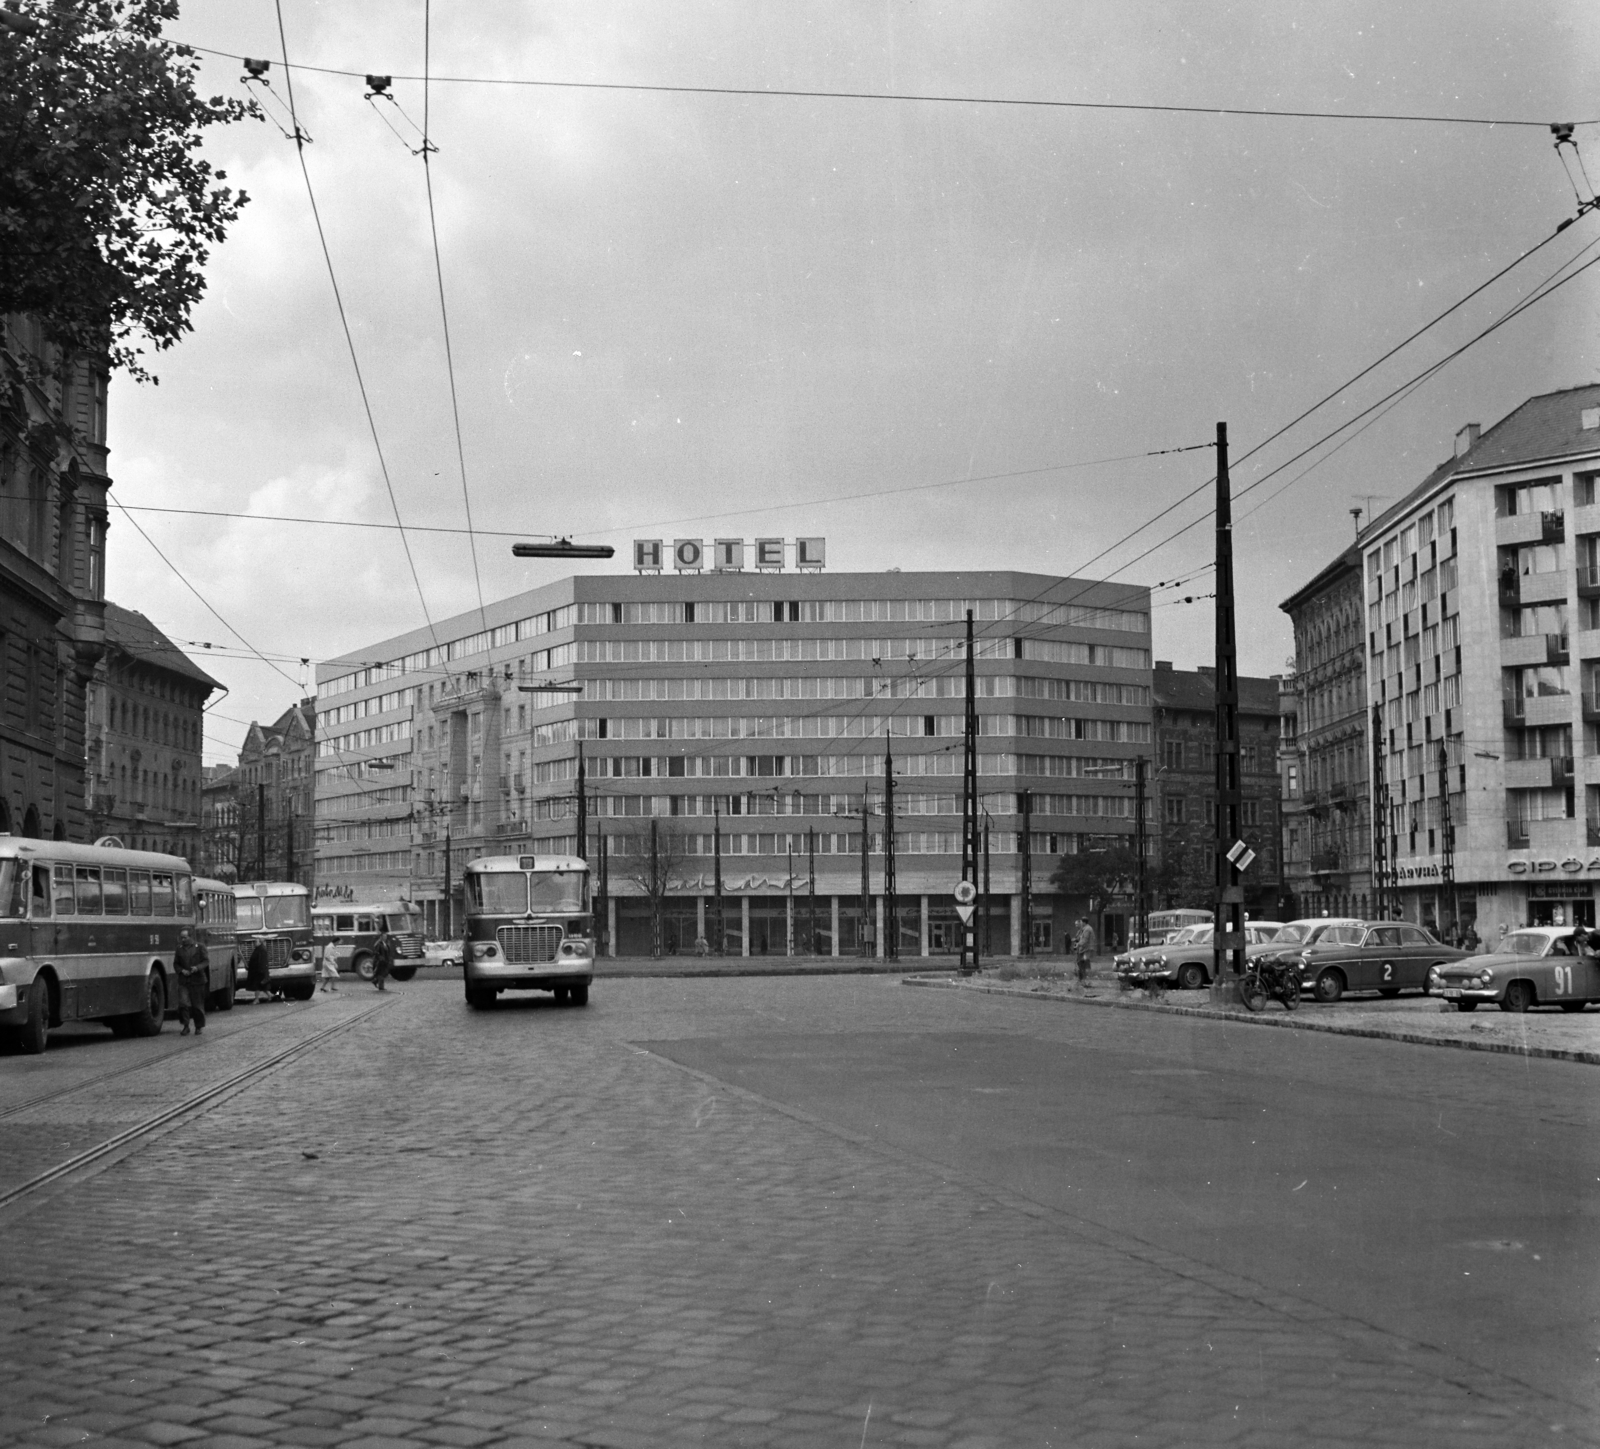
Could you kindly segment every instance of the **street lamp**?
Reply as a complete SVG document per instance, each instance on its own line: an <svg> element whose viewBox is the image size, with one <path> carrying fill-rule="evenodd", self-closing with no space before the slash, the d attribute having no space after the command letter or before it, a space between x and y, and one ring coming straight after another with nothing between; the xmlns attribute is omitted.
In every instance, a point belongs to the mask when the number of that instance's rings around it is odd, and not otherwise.
<svg viewBox="0 0 1600 1449"><path fill-rule="evenodd" d="M543 682L530 685L517 685L518 692L535 693L582 694L585 690L585 685L582 681L569 683Z"/></svg>
<svg viewBox="0 0 1600 1449"><path fill-rule="evenodd" d="M569 559L611 559L616 551L612 545L586 545L574 544L570 539L562 538L547 542L513 544L512 549L514 557Z"/></svg>

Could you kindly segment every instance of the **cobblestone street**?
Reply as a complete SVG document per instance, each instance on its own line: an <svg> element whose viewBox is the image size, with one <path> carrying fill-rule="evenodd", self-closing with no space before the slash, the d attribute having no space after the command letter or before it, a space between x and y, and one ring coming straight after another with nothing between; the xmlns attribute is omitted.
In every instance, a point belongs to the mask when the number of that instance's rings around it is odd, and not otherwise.
<svg viewBox="0 0 1600 1449"><path fill-rule="evenodd" d="M415 981L370 1015L101 1168L3 1209L1 1442L21 1444L364 1445L930 1445L1508 1445L1596 1441L1587 1409L1348 1313L1201 1262L667 1059L676 1040L737 1037L756 1054L788 1034L983 1031L1077 1045L1133 1013L1049 1010L1025 1001L905 988L889 977L605 982L586 1011L532 1001L469 1014L452 982ZM150 1113L110 1081L0 1119L0 1150L39 1140L52 1122L68 1148ZM172 1098L245 1065L245 1045L209 1037L160 1070ZM373 1007L372 993L348 992L250 1032L256 1054ZM1389 1052L1457 1056L1389 1043Z"/></svg>

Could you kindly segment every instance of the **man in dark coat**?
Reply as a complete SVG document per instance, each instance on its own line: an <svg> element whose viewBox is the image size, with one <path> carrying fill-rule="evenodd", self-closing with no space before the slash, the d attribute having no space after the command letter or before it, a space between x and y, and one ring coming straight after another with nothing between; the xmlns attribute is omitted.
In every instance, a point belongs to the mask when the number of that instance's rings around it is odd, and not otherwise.
<svg viewBox="0 0 1600 1449"><path fill-rule="evenodd" d="M209 956L205 945L194 941L188 929L182 929L174 956L174 971L177 978L179 1017L182 1029L179 1035L189 1035L192 1018L195 1036L203 1032L206 1018L205 1005L209 989Z"/></svg>
<svg viewBox="0 0 1600 1449"><path fill-rule="evenodd" d="M381 991L386 991L385 982L391 972L395 953L393 939L387 931L382 931L374 942L373 953L374 966L372 979L376 988Z"/></svg>
<svg viewBox="0 0 1600 1449"><path fill-rule="evenodd" d="M254 994L254 1000L259 1003L270 995L269 958L265 942L257 939L247 960L247 976L246 985Z"/></svg>

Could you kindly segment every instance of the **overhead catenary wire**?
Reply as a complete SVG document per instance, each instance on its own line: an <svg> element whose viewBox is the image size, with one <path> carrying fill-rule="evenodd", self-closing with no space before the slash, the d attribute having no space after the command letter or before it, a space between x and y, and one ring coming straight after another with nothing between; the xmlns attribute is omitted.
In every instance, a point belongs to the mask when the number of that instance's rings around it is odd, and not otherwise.
<svg viewBox="0 0 1600 1449"><path fill-rule="evenodd" d="M588 81L460 75L423 75L390 73L390 80L439 84L705 96L846 101L1190 115L1216 118L1325 120L1489 127L1551 127L1549 119L1441 115L1424 113L1324 111L1281 108L1114 101L1089 101L1034 97L1018 97L757 86L748 87L637 82ZM364 79L366 70L296 63L296 68L309 73ZM175 42L194 53L243 62L244 55L185 42ZM1564 123L1576 126L1600 125L1600 117Z"/></svg>

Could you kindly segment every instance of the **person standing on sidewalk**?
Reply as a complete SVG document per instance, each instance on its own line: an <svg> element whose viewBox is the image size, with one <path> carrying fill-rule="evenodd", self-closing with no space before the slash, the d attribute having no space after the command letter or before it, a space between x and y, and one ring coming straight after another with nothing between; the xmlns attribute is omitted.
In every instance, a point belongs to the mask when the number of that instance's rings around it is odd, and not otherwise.
<svg viewBox="0 0 1600 1449"><path fill-rule="evenodd" d="M1096 945L1095 933L1086 920L1078 919L1075 923L1076 929L1071 943L1076 957L1076 974L1077 984L1081 987L1087 984L1090 973L1093 955Z"/></svg>
<svg viewBox="0 0 1600 1449"><path fill-rule="evenodd" d="M177 978L179 1015L181 1026L180 1035L190 1035L192 1017L194 1035L202 1034L206 1022L205 1004L209 988L209 956L205 945L194 941L189 929L182 929L174 956L174 971Z"/></svg>
<svg viewBox="0 0 1600 1449"><path fill-rule="evenodd" d="M378 991L386 991L385 982L392 970L394 954L394 943L389 931L381 932L374 943L373 952L374 967L372 980Z"/></svg>
<svg viewBox="0 0 1600 1449"><path fill-rule="evenodd" d="M326 992L337 992L340 975L337 964L335 943L329 941L323 945L319 968L319 990Z"/></svg>

